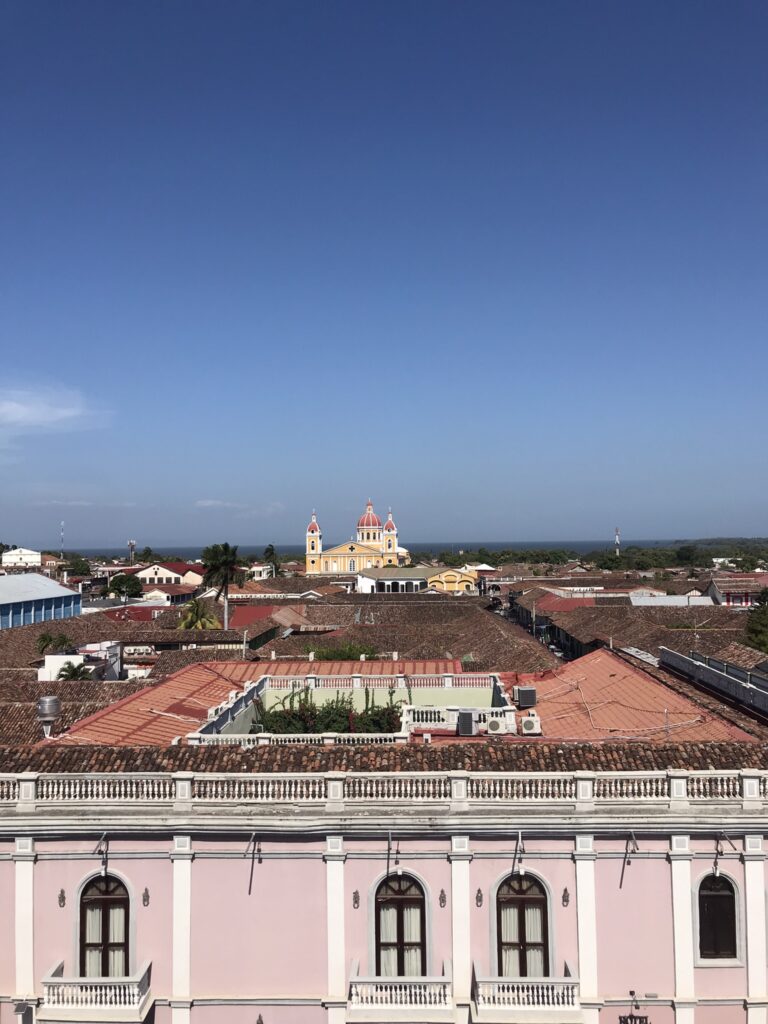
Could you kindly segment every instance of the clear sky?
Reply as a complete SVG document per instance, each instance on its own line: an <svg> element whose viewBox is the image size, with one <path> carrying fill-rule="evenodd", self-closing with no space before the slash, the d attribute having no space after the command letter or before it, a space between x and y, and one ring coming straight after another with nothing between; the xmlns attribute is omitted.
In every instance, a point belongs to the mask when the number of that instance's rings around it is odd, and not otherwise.
<svg viewBox="0 0 768 1024"><path fill-rule="evenodd" d="M488 2L202 2L198 0L0 0L0 540L23 545L54 545L64 518L68 545L235 543L300 543L313 506L329 542L346 538L369 494L381 512L391 503L404 542L457 538L513 540L607 538L618 524L632 538L768 534L768 5L763 2L547 0Z"/></svg>

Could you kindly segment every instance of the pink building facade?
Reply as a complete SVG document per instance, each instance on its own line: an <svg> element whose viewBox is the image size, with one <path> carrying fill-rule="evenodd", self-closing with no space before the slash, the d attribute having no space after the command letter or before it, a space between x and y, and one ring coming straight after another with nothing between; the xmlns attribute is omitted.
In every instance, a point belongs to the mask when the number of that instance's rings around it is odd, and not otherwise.
<svg viewBox="0 0 768 1024"><path fill-rule="evenodd" d="M431 773L8 775L0 777L0 1022L152 1022L156 1024L414 1024L418 1022L616 1024L632 1012L652 1024L766 1024L768 997L765 847L768 771L680 771L586 773Z"/></svg>

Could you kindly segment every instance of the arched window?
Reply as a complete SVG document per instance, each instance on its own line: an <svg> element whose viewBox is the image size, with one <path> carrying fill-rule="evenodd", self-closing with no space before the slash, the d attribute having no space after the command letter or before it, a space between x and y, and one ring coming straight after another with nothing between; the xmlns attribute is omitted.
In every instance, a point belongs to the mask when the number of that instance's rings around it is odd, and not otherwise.
<svg viewBox="0 0 768 1024"><path fill-rule="evenodd" d="M349 571L351 572L355 572L356 567L356 563L354 559L350 559L349 562Z"/></svg>
<svg viewBox="0 0 768 1024"><path fill-rule="evenodd" d="M80 915L80 974L85 977L123 977L129 974L129 948L128 944L129 904L128 892L122 882L112 876L108 875L95 879L86 886L81 896Z"/></svg>
<svg viewBox="0 0 768 1024"><path fill-rule="evenodd" d="M311 550L314 551L315 551L315 541L311 541Z"/></svg>
<svg viewBox="0 0 768 1024"><path fill-rule="evenodd" d="M392 548L392 541L390 538L388 541L388 549L391 550Z"/></svg>
<svg viewBox="0 0 768 1024"><path fill-rule="evenodd" d="M711 875L703 879L700 885L698 899L699 921L699 951L701 959L733 959L737 957L735 892L733 884L726 877Z"/></svg>
<svg viewBox="0 0 768 1024"><path fill-rule="evenodd" d="M404 874L391 876L383 880L377 889L375 901L376 953L376 974L381 977L422 976L426 974L426 956L425 899L422 887L410 876Z"/></svg>
<svg viewBox="0 0 768 1024"><path fill-rule="evenodd" d="M512 876L499 887L497 895L497 926L499 975L505 977L545 977L549 974L547 923L547 899L543 886L531 876Z"/></svg>

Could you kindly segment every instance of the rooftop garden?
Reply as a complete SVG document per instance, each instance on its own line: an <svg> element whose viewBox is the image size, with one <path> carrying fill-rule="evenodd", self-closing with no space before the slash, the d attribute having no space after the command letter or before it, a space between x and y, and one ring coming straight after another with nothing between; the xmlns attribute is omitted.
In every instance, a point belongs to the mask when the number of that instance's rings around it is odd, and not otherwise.
<svg viewBox="0 0 768 1024"><path fill-rule="evenodd" d="M389 689L385 704L376 704L376 692L365 688L363 709L356 708L353 694L336 692L334 697L317 703L313 690L307 687L292 691L269 708L265 707L261 701L257 701L255 716L251 731L284 734L337 732L342 733L387 733L400 732L402 700L395 700L395 688Z"/></svg>

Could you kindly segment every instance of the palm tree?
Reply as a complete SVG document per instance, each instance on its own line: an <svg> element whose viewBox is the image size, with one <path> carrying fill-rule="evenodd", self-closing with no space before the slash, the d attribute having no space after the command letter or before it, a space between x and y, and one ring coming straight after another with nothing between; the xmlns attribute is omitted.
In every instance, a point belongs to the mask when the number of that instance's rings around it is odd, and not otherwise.
<svg viewBox="0 0 768 1024"><path fill-rule="evenodd" d="M82 680L87 680L92 678L92 672L83 664L76 665L72 662L68 660L61 668L56 679L69 681Z"/></svg>
<svg viewBox="0 0 768 1024"><path fill-rule="evenodd" d="M224 597L224 629L229 629L229 586L238 576L238 547L224 543L209 546L202 552L202 559L205 569L204 584L216 588L216 598Z"/></svg>
<svg viewBox="0 0 768 1024"><path fill-rule="evenodd" d="M265 548L262 559L264 563L271 564L272 568L273 577L281 576L281 572L279 558L273 544L269 544Z"/></svg>
<svg viewBox="0 0 768 1024"><path fill-rule="evenodd" d="M51 653L60 652L72 646L73 642L71 638L63 633L55 635L45 632L38 636L36 644L38 653L42 655L50 651Z"/></svg>
<svg viewBox="0 0 768 1024"><path fill-rule="evenodd" d="M221 628L221 624L207 605L203 600L196 598L187 603L183 609L179 624L179 629L216 629Z"/></svg>

